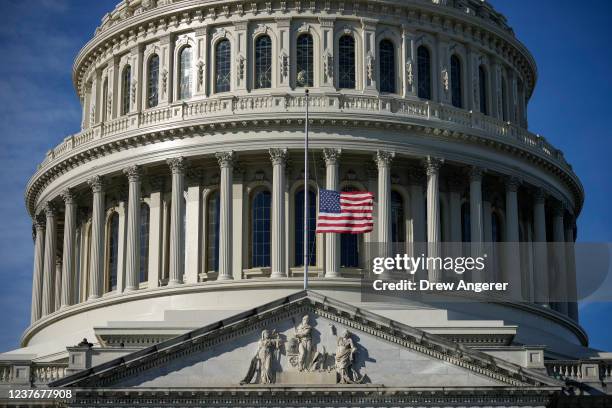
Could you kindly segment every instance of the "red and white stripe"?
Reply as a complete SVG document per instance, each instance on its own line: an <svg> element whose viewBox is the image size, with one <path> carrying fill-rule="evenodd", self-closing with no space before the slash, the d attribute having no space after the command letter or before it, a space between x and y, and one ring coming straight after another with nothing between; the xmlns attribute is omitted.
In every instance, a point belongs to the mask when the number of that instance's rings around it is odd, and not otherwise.
<svg viewBox="0 0 612 408"><path fill-rule="evenodd" d="M340 192L340 199L341 213L330 213L320 212L317 219L317 224L316 233L366 233L372 231L373 227L372 213L373 209L373 194L369 192Z"/></svg>

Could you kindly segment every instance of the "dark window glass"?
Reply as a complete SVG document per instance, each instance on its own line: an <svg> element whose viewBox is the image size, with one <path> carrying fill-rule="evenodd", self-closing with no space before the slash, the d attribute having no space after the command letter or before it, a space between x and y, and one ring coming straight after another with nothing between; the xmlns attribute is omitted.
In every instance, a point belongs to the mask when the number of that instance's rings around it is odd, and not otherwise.
<svg viewBox="0 0 612 408"><path fill-rule="evenodd" d="M431 99L432 92L431 89L431 62L430 53L428 48L424 46L419 46L417 50L417 58L418 92L418 96L423 99Z"/></svg>
<svg viewBox="0 0 612 408"><path fill-rule="evenodd" d="M207 208L207 271L211 272L219 270L219 246L220 204L219 193L218 191L214 191L209 198Z"/></svg>
<svg viewBox="0 0 612 408"><path fill-rule="evenodd" d="M487 98L488 93L487 86L487 75L485 70L483 66L480 66L478 72L479 70L479 86L480 108L480 112L484 114L488 114L488 96Z"/></svg>
<svg viewBox="0 0 612 408"><path fill-rule="evenodd" d="M216 72L215 89L217 93L230 91L231 85L231 45L229 40L223 39L217 43L216 47L215 74Z"/></svg>
<svg viewBox="0 0 612 408"><path fill-rule="evenodd" d="M115 211L111 216L109 223L108 254L108 270L107 291L111 291L116 289L117 282L118 266L119 224L119 216Z"/></svg>
<svg viewBox="0 0 612 408"><path fill-rule="evenodd" d="M271 224L271 195L269 191L262 191L253 196L252 211L252 267L270 267L270 260Z"/></svg>
<svg viewBox="0 0 612 408"><path fill-rule="evenodd" d="M158 106L158 99L159 77L159 58L157 54L155 54L150 57L148 64L147 73L147 107L151 108Z"/></svg>
<svg viewBox="0 0 612 408"><path fill-rule="evenodd" d="M304 240L304 191L303 189L295 193L295 266L304 266L304 252L303 248ZM308 192L308 245L309 265L316 265L316 241L315 237L316 223L316 196L314 191L310 190Z"/></svg>
<svg viewBox="0 0 612 408"><path fill-rule="evenodd" d="M124 115L128 113L130 108L130 103L131 81L131 68L128 64L124 69L122 77L122 101L121 114Z"/></svg>
<svg viewBox="0 0 612 408"><path fill-rule="evenodd" d="M254 88L270 88L272 85L271 81L272 75L272 41L268 35L262 35L256 39L255 46L255 81Z"/></svg>
<svg viewBox="0 0 612 408"><path fill-rule="evenodd" d="M471 236L470 213L470 206L467 202L462 204L461 211L461 224L462 242L471 242Z"/></svg>
<svg viewBox="0 0 612 408"><path fill-rule="evenodd" d="M296 57L296 83L298 87L313 87L313 37L309 34L302 34L297 38Z"/></svg>
<svg viewBox="0 0 612 408"><path fill-rule="evenodd" d="M339 40L339 88L344 89L354 89L356 84L355 73L355 39L350 35L343 35Z"/></svg>
<svg viewBox="0 0 612 408"><path fill-rule="evenodd" d="M462 108L462 78L461 63L459 58L455 54L451 58L451 79L450 77L451 85L451 93L452 105L458 108Z"/></svg>
<svg viewBox="0 0 612 408"><path fill-rule="evenodd" d="M405 242L406 238L405 224L404 209L404 205L402 196L396 191L392 191L391 196L391 210L392 242L396 243L400 242L401 243Z"/></svg>
<svg viewBox="0 0 612 408"><path fill-rule="evenodd" d="M501 221L498 214L493 212L492 217L492 236L493 242L502 242L502 236Z"/></svg>
<svg viewBox="0 0 612 408"><path fill-rule="evenodd" d="M191 97L192 85L192 48L189 46L187 46L182 49L180 53L179 70L179 100L188 99Z"/></svg>
<svg viewBox="0 0 612 408"><path fill-rule="evenodd" d="M396 93L396 77L395 54L394 44L389 40L382 40L379 45L380 83L380 91L386 93Z"/></svg>
<svg viewBox="0 0 612 408"><path fill-rule="evenodd" d="M341 243L340 247L341 251L341 267L350 268L355 268L359 266L359 234L341 234ZM358 191L358 189L348 186L350 187L346 187L341 191L349 192L354 191Z"/></svg>
<svg viewBox="0 0 612 408"><path fill-rule="evenodd" d="M140 269L139 274L140 282L144 282L148 281L148 272L149 250L149 242L150 220L150 210L148 205L142 202L140 213Z"/></svg>

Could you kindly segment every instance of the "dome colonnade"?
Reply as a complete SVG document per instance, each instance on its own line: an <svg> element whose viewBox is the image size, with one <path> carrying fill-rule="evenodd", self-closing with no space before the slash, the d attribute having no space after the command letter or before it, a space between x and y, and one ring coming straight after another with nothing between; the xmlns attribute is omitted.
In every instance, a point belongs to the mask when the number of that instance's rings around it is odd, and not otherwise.
<svg viewBox="0 0 612 408"><path fill-rule="evenodd" d="M375 231L361 238L311 235L313 274L324 279L357 278L364 265L363 246L369 242L403 242L408 252L415 242L574 242L575 222L583 201L582 187L561 153L541 137L527 132L526 104L535 85L536 69L531 55L513 35L501 16L485 3L473 1L392 2L378 3L366 1L254 2L122 1L77 57L73 75L83 107L82 130L51 150L27 186L26 204L35 221L35 257L31 323L76 304L132 291L213 281L300 276L301 216L297 209L305 194L299 162L306 88L311 90L313 177L307 193L315 195L316 187L375 191ZM576 282L573 269L548 271L548 254L529 251L519 257L505 256L506 262L522 262L524 274L504 275L528 300L534 291L564 297ZM574 302L554 302L553 309L576 320L577 314Z"/></svg>

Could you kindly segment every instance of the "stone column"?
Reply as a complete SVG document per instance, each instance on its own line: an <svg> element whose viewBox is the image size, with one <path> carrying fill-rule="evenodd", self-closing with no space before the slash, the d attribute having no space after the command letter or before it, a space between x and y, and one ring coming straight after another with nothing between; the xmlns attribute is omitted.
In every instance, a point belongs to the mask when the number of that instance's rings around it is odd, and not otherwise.
<svg viewBox="0 0 612 408"><path fill-rule="evenodd" d="M448 181L450 216L450 240L453 244L454 250L460 255L459 247L462 241L461 224L461 196L464 185L463 181L458 177L451 177Z"/></svg>
<svg viewBox="0 0 612 408"><path fill-rule="evenodd" d="M41 307L43 283L44 258L45 222L35 217L34 224L35 238L33 276L31 316L31 323L36 322L41 316Z"/></svg>
<svg viewBox="0 0 612 408"><path fill-rule="evenodd" d="M182 283L184 271L184 254L183 250L184 246L184 218L185 208L184 193L186 160L181 156L176 158L168 159L167 162L171 170L172 176L172 192L170 222L170 245L169 268L169 278L168 285L174 285Z"/></svg>
<svg viewBox="0 0 612 408"><path fill-rule="evenodd" d="M575 218L571 213L567 220L565 228L566 255L567 275L568 314L569 317L578 322L577 291L576 273L575 264L575 250L574 246L575 236Z"/></svg>
<svg viewBox="0 0 612 408"><path fill-rule="evenodd" d="M54 293L53 302L54 306L53 307L53 311L58 311L61 305L62 277L62 258L58 256L55 260Z"/></svg>
<svg viewBox="0 0 612 408"><path fill-rule="evenodd" d="M126 280L125 290L128 291L139 289L140 259L140 222L141 200L141 167L134 165L123 170L123 173L127 176L129 184L128 194L127 231L126 260L126 268L125 272Z"/></svg>
<svg viewBox="0 0 612 408"><path fill-rule="evenodd" d="M164 249L162 243L163 241L162 236L164 220L162 197L164 188L164 177L156 177L148 180L151 188L149 205L150 213L149 248L148 279L147 288L154 288L159 286L159 282L162 276L163 266L162 262Z"/></svg>
<svg viewBox="0 0 612 408"><path fill-rule="evenodd" d="M340 238L339 234L333 233L325 233L325 278L333 278L340 277ZM326 165L326 189L336 191L339 189L339 160L341 156L341 149L325 148L323 154Z"/></svg>
<svg viewBox="0 0 612 408"><path fill-rule="evenodd" d="M553 237L554 261L555 265L554 270L550 271L555 275L550 277L552 296L558 312L568 315L567 298L567 270L565 250L565 227L564 216L565 208L561 202L557 202L553 207Z"/></svg>
<svg viewBox="0 0 612 408"><path fill-rule="evenodd" d="M410 188L410 192L412 227L412 239L413 243L424 244L427 239L426 224L425 226L426 215L425 201L423 191L424 179L423 168L417 166L410 168L408 176ZM416 253L422 248L418 248L413 244L413 252L415 256L420 255Z"/></svg>
<svg viewBox="0 0 612 408"><path fill-rule="evenodd" d="M87 181L92 189L93 195L92 221L91 232L90 278L90 291L89 300L98 298L102 295L103 285L104 264L105 228L104 229L105 219L105 202L104 181L101 176L95 176Z"/></svg>
<svg viewBox="0 0 612 408"><path fill-rule="evenodd" d="M520 185L520 180L515 177L511 177L505 180L506 193L505 208L506 212L505 217L506 222L505 229L506 234L505 238L504 275L504 280L509 283L509 294L513 300L518 301L522 300L522 285L521 254L521 248L519 234L519 226L518 203L517 193Z"/></svg>
<svg viewBox="0 0 612 408"><path fill-rule="evenodd" d="M219 243L219 265L218 280L232 280L232 220L233 196L232 192L233 176L233 170L235 155L232 150L227 152L219 152L215 154L221 170L220 181L220 210Z"/></svg>
<svg viewBox="0 0 612 408"><path fill-rule="evenodd" d="M545 192L539 188L535 193L533 214L534 212L534 237L535 267L534 271L535 275L534 279L535 287L535 302L549 308L548 271L546 233Z"/></svg>
<svg viewBox="0 0 612 408"><path fill-rule="evenodd" d="M199 275L201 271L201 250L206 247L202 245L202 197L201 186L203 175L202 169L197 168L195 169L190 169L187 175L187 187L185 217L185 283L197 283L199 279Z"/></svg>
<svg viewBox="0 0 612 408"><path fill-rule="evenodd" d="M391 163L395 155L394 152L383 151L379 150L374 158L377 165L378 171L378 242L380 243L381 249L389 253L391 252L392 235L391 224Z"/></svg>
<svg viewBox="0 0 612 408"><path fill-rule="evenodd" d="M61 194L65 204L64 232L63 249L61 295L60 307L63 308L73 304L72 294L74 290L72 286L74 274L76 273L75 262L75 255L74 250L76 230L76 204L74 195L71 190L66 190Z"/></svg>
<svg viewBox="0 0 612 408"><path fill-rule="evenodd" d="M56 218L57 212L55 208L51 203L47 202L44 209L46 216L45 248L43 270L43 281L42 304L41 314L43 317L53 312L55 304L54 298L56 249L57 249L56 234L56 228L57 222Z"/></svg>
<svg viewBox="0 0 612 408"><path fill-rule="evenodd" d="M287 157L287 149L275 148L271 148L269 152L273 167L272 205L271 214L272 218L271 231L271 278L279 278L287 276L285 268L285 206L285 169Z"/></svg>
<svg viewBox="0 0 612 408"><path fill-rule="evenodd" d="M428 157L425 162L425 168L427 176L427 231L428 257L437 257L441 255L440 240L440 225L439 170L443 163L443 159ZM439 282L441 279L441 272L434 264L428 271L429 282Z"/></svg>
<svg viewBox="0 0 612 408"><path fill-rule="evenodd" d="M482 183L483 169L473 166L470 170L469 176L470 180L470 216L471 238L471 242L481 244L483 241L483 214L482 191ZM480 252L480 245L476 246L471 247L479 252Z"/></svg>

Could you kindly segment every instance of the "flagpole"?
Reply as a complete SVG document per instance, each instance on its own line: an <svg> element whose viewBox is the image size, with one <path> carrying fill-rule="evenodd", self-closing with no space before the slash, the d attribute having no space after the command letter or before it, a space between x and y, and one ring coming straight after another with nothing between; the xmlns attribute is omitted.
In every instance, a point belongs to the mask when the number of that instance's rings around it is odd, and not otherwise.
<svg viewBox="0 0 612 408"><path fill-rule="evenodd" d="M304 149L304 199L303 240L304 270L304 290L308 290L308 277L309 255L308 253L309 247L308 239L309 235L308 226L309 228L308 211L308 205L309 187L308 183L309 179L308 174L308 160L309 138L309 91L307 88L305 92L306 110L305 130Z"/></svg>

